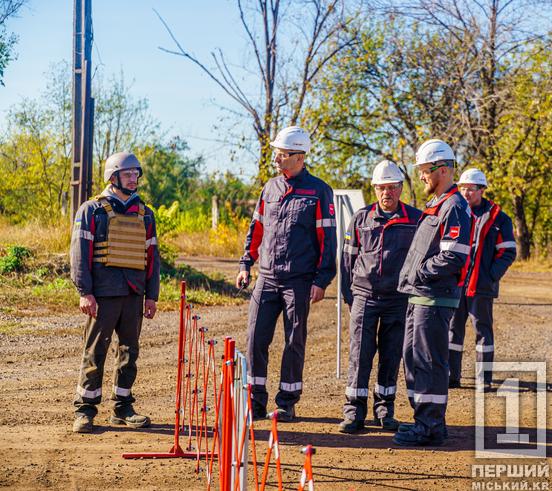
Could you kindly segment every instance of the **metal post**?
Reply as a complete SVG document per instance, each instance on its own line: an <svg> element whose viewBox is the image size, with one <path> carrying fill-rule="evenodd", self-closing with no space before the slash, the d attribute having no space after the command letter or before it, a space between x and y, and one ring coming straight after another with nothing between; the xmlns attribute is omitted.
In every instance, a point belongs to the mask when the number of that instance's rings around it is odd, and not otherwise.
<svg viewBox="0 0 552 491"><path fill-rule="evenodd" d="M335 196L336 209L337 235L337 322L336 345L336 378L339 379L341 375L341 336L342 314L342 298L341 285L342 281L341 272L341 259L345 233L348 224L345 221L346 211L351 218L353 215L353 208L349 196L339 194Z"/></svg>
<svg viewBox="0 0 552 491"><path fill-rule="evenodd" d="M71 216L73 219L79 207L91 194L92 188L91 177L93 117L94 109L91 94L91 61L92 39L92 27L91 0L75 0L74 6L73 59L73 119L72 123L73 137L72 141L73 165L71 177Z"/></svg>
<svg viewBox="0 0 552 491"><path fill-rule="evenodd" d="M81 155L82 105L82 53L83 49L82 44L82 4L83 0L74 0L74 7L73 30L73 82L72 86L73 96L72 145L72 159L71 190L71 219L74 219L80 203L80 197Z"/></svg>
<svg viewBox="0 0 552 491"><path fill-rule="evenodd" d="M219 211L218 202L218 198L215 194L212 197L212 229L215 230L218 228Z"/></svg>
<svg viewBox="0 0 552 491"><path fill-rule="evenodd" d="M337 200L337 208L336 212L337 226L337 317L336 350L337 350L336 357L336 378L340 380L341 372L340 374L341 364L341 334L342 312L342 298L341 285L342 281L341 274L341 261L343 238L342 226L343 218L343 212L342 207L343 203L342 196L336 196Z"/></svg>

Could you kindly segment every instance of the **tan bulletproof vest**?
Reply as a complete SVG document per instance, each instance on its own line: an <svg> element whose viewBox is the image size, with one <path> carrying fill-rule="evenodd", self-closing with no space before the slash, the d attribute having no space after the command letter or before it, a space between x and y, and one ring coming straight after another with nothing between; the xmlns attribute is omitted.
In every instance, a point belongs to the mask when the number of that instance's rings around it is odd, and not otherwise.
<svg viewBox="0 0 552 491"><path fill-rule="evenodd" d="M115 213L107 200L101 197L99 200L108 216L107 235L107 241L94 243L94 259L92 261L102 263L109 267L118 267L144 270L147 262L146 243L146 231L144 221L145 207L140 201L139 206L139 210L137 215L127 215Z"/></svg>

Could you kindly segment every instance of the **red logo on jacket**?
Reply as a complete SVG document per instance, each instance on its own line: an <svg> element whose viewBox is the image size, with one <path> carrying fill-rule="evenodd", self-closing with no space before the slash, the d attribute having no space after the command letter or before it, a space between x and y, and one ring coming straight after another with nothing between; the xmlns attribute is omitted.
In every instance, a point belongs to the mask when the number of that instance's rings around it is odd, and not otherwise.
<svg viewBox="0 0 552 491"><path fill-rule="evenodd" d="M460 230L460 226L451 226L449 230L449 234L448 235L453 239L457 239L459 236Z"/></svg>
<svg viewBox="0 0 552 491"><path fill-rule="evenodd" d="M335 214L334 204L329 204L329 212L330 216L334 216Z"/></svg>
<svg viewBox="0 0 552 491"><path fill-rule="evenodd" d="M301 189L299 188L295 190L295 193L301 195L314 195L316 194L316 190L314 189Z"/></svg>

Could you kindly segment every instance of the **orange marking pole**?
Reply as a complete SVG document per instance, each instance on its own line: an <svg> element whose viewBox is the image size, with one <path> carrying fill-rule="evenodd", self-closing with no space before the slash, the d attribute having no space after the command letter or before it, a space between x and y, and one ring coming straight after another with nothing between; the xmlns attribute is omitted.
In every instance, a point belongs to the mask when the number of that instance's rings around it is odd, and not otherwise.
<svg viewBox="0 0 552 491"><path fill-rule="evenodd" d="M126 453L121 456L126 459L147 459L170 458L194 458L198 459L202 456L207 457L207 452L193 451L185 451L181 448L179 440L180 436L180 425L184 426L184 420L181 421L181 413L183 418L186 414L185 409L187 403L190 374L190 367L187 375L188 381L184 395L182 394L183 386L183 373L186 362L191 362L191 359L186 360L184 356L187 341L189 341L193 333L188 336L188 331L192 329L191 316L191 307L186 304L186 284L182 280L181 285L180 307L177 372L175 412L174 438L173 445L169 452L156 452ZM206 423L205 426L201 431L207 432ZM189 440L187 450L190 450L191 444ZM190 433L191 431L191 422L190 424Z"/></svg>
<svg viewBox="0 0 552 491"><path fill-rule="evenodd" d="M277 413L274 411L272 418L272 426L268 444L268 450L266 456L260 490L263 491L265 490L266 483L272 451L274 449L278 482L278 487L279 491L283 491L280 456L279 451L279 443L277 429Z"/></svg>
<svg viewBox="0 0 552 491"><path fill-rule="evenodd" d="M309 483L308 484L308 491L314 491L314 484L312 468L312 455L316 453L316 449L311 445L308 445L302 449L301 452L306 455L299 486L298 491L305 491L305 484Z"/></svg>
<svg viewBox="0 0 552 491"><path fill-rule="evenodd" d="M221 480L221 491L230 491L231 485L232 461L232 455L233 425L231 389L233 384L234 372L235 341L228 337L225 340L225 352L223 374L223 393L222 442L219 460L219 464Z"/></svg>

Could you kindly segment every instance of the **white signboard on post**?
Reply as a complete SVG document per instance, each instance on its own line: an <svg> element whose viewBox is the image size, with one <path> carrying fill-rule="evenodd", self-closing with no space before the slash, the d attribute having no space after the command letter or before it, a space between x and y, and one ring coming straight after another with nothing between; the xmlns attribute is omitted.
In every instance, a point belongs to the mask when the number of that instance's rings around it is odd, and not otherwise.
<svg viewBox="0 0 552 491"><path fill-rule="evenodd" d="M341 278L341 256L345 234L354 213L365 206L364 196L361 190L338 189L334 191L334 202L336 213L337 237L337 333L336 348L337 352L336 361L336 377L339 379L341 375L341 331L342 309Z"/></svg>

